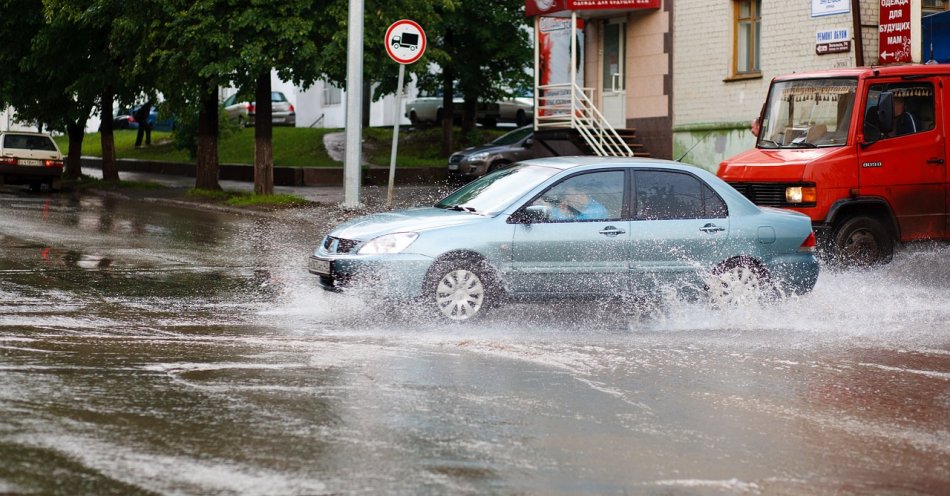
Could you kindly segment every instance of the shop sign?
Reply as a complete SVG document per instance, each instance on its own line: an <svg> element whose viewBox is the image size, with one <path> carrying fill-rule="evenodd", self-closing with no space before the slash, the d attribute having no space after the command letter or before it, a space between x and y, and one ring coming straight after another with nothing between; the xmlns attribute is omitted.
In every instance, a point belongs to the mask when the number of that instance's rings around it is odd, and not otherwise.
<svg viewBox="0 0 950 496"><path fill-rule="evenodd" d="M850 12L850 0L811 0L811 16L816 17L839 14L845 14Z"/></svg>
<svg viewBox="0 0 950 496"><path fill-rule="evenodd" d="M881 64L912 62L911 29L911 0L880 0L879 43L879 55Z"/></svg>
<svg viewBox="0 0 950 496"><path fill-rule="evenodd" d="M818 30L816 36L816 54L821 55L850 52L851 48L851 42L849 29L845 28L827 30Z"/></svg>
<svg viewBox="0 0 950 496"><path fill-rule="evenodd" d="M534 16L572 10L580 11L585 10L616 9L659 9L661 6L661 0L525 0L525 10L526 16Z"/></svg>

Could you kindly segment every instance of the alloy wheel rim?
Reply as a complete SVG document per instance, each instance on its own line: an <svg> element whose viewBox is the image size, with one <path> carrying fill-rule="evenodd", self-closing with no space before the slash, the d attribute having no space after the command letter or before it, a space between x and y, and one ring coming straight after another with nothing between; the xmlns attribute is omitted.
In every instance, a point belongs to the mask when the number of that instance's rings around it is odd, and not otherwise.
<svg viewBox="0 0 950 496"><path fill-rule="evenodd" d="M446 318L455 321L462 321L467 320L475 316L483 306L485 294L485 288L480 278L473 272L462 269L458 269L447 273L439 281L435 293L436 303L439 310Z"/></svg>

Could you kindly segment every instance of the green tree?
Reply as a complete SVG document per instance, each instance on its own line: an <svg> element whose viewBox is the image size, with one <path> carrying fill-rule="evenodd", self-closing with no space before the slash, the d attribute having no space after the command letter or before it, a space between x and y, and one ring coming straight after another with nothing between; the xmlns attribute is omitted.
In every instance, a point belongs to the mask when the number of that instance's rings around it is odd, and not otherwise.
<svg viewBox="0 0 950 496"><path fill-rule="evenodd" d="M230 13L226 21L227 29L235 35L234 49L227 64L233 68L233 83L244 92L255 94L255 157L254 174L255 194L273 194L273 173L271 71L275 69L282 80L292 81L299 86L308 87L320 77L319 57L320 47L329 43L329 33L321 28L324 12L329 5L329 0L297 0L274 3L257 0L231 0Z"/></svg>

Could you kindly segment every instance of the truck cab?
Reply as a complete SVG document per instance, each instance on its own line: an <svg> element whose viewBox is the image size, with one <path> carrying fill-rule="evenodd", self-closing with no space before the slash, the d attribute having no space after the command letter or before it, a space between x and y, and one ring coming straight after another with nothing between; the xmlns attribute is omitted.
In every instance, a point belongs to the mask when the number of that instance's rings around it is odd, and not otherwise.
<svg viewBox="0 0 950 496"><path fill-rule="evenodd" d="M721 162L718 175L758 205L786 208L801 212L811 217L823 255L844 266L864 266L889 262L898 243L950 237L947 158L950 109L950 65L908 65L874 68L855 68L796 74L775 78L753 131L757 138L755 148Z"/></svg>

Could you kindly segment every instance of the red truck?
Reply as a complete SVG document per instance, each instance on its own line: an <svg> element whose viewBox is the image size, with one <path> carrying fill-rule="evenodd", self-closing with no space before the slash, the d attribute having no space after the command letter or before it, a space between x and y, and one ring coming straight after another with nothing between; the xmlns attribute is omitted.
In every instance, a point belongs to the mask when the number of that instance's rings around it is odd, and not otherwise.
<svg viewBox="0 0 950 496"><path fill-rule="evenodd" d="M950 238L948 182L948 134L950 130L950 65L906 65L902 66L840 69L796 74L774 78L760 116L752 126L757 139L755 148L721 162L718 175L758 205L781 207L803 212L812 219L822 253L844 266L863 266L889 262L897 245L907 241Z"/></svg>

